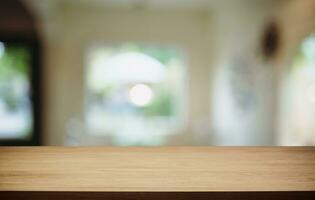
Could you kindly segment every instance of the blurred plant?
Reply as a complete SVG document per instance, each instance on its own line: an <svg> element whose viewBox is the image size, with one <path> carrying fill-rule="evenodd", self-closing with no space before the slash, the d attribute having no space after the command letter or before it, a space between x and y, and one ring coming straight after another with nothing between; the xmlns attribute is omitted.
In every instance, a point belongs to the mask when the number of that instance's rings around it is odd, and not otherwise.
<svg viewBox="0 0 315 200"><path fill-rule="evenodd" d="M4 54L0 57L0 81L3 80L7 80L11 78L12 78L12 76L20 75L24 77L26 77L29 73L29 68L28 66L30 59L29 53L26 48L18 47L7 47L5 50Z"/></svg>
<svg viewBox="0 0 315 200"><path fill-rule="evenodd" d="M29 73L29 69L28 65L30 60L30 56L28 50L25 48L16 46L12 47L6 47L4 52L0 58L0 95L5 103L7 107L10 111L14 111L17 107L21 100L19 95L15 91L15 83L22 79L27 80Z"/></svg>
<svg viewBox="0 0 315 200"><path fill-rule="evenodd" d="M172 101L170 91L169 91L165 89L160 89L160 91L156 93L156 94L153 101L149 106L141 108L143 112L144 115L149 117L156 116L171 116L173 111L172 106Z"/></svg>

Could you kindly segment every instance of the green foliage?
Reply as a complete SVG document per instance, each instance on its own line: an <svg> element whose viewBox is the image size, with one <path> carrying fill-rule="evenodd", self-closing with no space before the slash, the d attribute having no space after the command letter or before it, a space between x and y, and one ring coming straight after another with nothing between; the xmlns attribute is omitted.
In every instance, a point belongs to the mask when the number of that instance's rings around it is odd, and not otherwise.
<svg viewBox="0 0 315 200"><path fill-rule="evenodd" d="M148 106L141 108L139 108L142 113L146 116L150 117L155 116L171 116L173 111L172 100L170 92L168 88L156 88L155 95L153 102ZM117 53L118 53L126 51L134 51L146 54L156 59L160 62L165 66L167 67L172 58L180 56L177 51L171 48L158 48L155 46L150 46L132 43L131 43L123 45L119 48L117 48Z"/></svg>
<svg viewBox="0 0 315 200"><path fill-rule="evenodd" d="M16 84L16 78L21 77L27 79L29 74L29 69L30 57L29 53L26 48L16 46L12 47L8 45L5 49L4 54L0 58L0 96L4 101L6 105L9 110L14 111L18 106L21 100L19 96L14 91Z"/></svg>
<svg viewBox="0 0 315 200"><path fill-rule="evenodd" d="M168 91L164 89L157 93L156 94L153 101L149 106L145 107L142 108L145 116L171 116L172 114L172 103L171 96Z"/></svg>
<svg viewBox="0 0 315 200"><path fill-rule="evenodd" d="M7 47L5 50L4 54L0 57L0 81L3 80L8 80L12 77L18 75L25 77L29 74L29 67L28 67L30 60L30 56L26 48L20 47Z"/></svg>
<svg viewBox="0 0 315 200"><path fill-rule="evenodd" d="M148 55L156 59L160 62L166 66L170 61L171 59L175 57L179 57L178 53L175 49L169 48L164 48L162 47L158 48L155 46L140 45L138 44L133 43L129 43L124 45L123 45L117 49L116 53L127 52L133 51L143 53Z"/></svg>
<svg viewBox="0 0 315 200"><path fill-rule="evenodd" d="M9 110L14 111L16 110L19 102L19 101L18 97L17 99L15 95L10 92L7 92L7 94L6 92L4 96L3 94L3 97L5 104L8 108Z"/></svg>
<svg viewBox="0 0 315 200"><path fill-rule="evenodd" d="M176 53L173 49L163 48L156 48L144 47L140 49L146 54L151 56L159 61L166 66L171 59L175 57L178 57L177 52Z"/></svg>

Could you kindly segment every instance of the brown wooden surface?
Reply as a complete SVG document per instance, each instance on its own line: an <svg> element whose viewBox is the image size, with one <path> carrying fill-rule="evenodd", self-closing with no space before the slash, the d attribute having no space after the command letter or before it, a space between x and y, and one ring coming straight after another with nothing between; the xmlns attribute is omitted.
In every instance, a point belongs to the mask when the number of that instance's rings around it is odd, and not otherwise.
<svg viewBox="0 0 315 200"><path fill-rule="evenodd" d="M315 147L285 148L228 148L186 147L146 148L105 148L101 147L77 148L55 147L5 147L0 149L0 191L97 191L101 192L108 191L112 192L133 191L143 192L148 191L315 191Z"/></svg>
<svg viewBox="0 0 315 200"><path fill-rule="evenodd" d="M0 192L0 199L3 200L70 200L315 200L315 192Z"/></svg>

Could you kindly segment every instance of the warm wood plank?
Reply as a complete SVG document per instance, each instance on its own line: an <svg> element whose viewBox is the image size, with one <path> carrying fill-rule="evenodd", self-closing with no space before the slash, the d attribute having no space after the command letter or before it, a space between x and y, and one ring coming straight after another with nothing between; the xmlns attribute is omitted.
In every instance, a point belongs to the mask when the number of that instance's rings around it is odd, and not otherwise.
<svg viewBox="0 0 315 200"><path fill-rule="evenodd" d="M234 148L180 147L154 148L105 148L101 147L77 148L55 147L20 147L14 148L6 147L0 149L0 191L315 191L315 147L285 148Z"/></svg>

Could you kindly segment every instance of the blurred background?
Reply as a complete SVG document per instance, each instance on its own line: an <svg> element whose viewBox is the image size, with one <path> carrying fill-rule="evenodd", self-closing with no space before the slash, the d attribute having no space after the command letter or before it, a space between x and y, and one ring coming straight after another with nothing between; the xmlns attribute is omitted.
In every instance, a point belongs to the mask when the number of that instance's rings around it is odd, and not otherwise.
<svg viewBox="0 0 315 200"><path fill-rule="evenodd" d="M0 145L52 145L87 146L97 145L114 146L214 146L297 145L315 145L315 0L92 0L0 0Z"/></svg>

